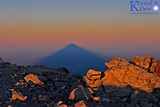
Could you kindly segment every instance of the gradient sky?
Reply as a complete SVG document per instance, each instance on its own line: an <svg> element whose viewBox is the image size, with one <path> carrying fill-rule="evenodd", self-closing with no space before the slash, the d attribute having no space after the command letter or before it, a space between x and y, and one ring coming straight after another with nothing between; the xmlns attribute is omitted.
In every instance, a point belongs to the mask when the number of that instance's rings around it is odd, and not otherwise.
<svg viewBox="0 0 160 107"><path fill-rule="evenodd" d="M5 61L9 61L13 63L22 64L29 64L41 59L42 58L49 55L54 52L68 44L75 43L81 46L86 48L97 52L105 56L120 56L124 57L128 59L136 55L151 55L157 58L160 58L160 11L158 15L130 15L130 5L129 0L1 0L0 3L0 55Z"/></svg>

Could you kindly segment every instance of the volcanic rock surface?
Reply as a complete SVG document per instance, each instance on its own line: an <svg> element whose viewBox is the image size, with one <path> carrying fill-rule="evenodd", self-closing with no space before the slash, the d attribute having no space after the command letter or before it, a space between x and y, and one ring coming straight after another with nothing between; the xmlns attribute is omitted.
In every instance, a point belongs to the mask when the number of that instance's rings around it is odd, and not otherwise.
<svg viewBox="0 0 160 107"><path fill-rule="evenodd" d="M64 67L57 69L50 68L43 66L21 66L4 62L0 63L0 107L62 107L115 107L160 107L160 81L159 68L160 60L156 59L149 56L144 57L135 57L129 62L123 58L117 57L113 57L111 61L105 63L109 69L104 72L92 70L89 70L86 74L86 76L82 76L79 74L69 74L69 71Z"/></svg>

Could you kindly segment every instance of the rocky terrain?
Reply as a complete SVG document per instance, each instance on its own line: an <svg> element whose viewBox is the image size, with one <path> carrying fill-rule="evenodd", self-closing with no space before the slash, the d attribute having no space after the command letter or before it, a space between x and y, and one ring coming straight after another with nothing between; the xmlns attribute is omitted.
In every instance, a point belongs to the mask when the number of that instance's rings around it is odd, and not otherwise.
<svg viewBox="0 0 160 107"><path fill-rule="evenodd" d="M104 72L92 70L88 71L84 77L79 74L70 74L66 68L62 67L58 69L54 69L43 66L19 66L15 64L12 64L5 62L0 58L0 107L160 107L160 62L159 60L149 56L141 57L136 56L129 62L123 58L117 57L113 57L111 61L104 64L109 68Z"/></svg>

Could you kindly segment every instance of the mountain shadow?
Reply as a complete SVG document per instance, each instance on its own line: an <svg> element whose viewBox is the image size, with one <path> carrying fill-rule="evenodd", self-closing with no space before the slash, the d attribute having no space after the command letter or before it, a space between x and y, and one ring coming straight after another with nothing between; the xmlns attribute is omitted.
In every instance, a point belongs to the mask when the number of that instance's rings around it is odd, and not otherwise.
<svg viewBox="0 0 160 107"><path fill-rule="evenodd" d="M44 65L48 67L54 68L65 67L69 70L70 73L75 74L80 74L85 75L86 72L90 69L92 69L100 71L105 71L107 68L104 63L105 63L105 60L102 58L87 50L81 47L74 44L71 44L67 46L55 53L41 61L36 64L39 65Z"/></svg>

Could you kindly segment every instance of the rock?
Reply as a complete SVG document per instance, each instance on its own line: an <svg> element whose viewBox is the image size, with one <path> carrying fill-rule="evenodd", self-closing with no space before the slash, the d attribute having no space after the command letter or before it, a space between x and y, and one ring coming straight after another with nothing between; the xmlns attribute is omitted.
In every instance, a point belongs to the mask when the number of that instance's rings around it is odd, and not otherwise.
<svg viewBox="0 0 160 107"><path fill-rule="evenodd" d="M105 71L105 77L102 79L103 85L112 85L118 87L127 87L125 86L129 85L134 88L137 89L148 92L152 92L154 90L152 89L159 88L160 86L160 78L157 76L151 73L148 73L146 69L141 68L128 62L125 59L121 58L115 57L108 63L105 64L111 69Z"/></svg>
<svg viewBox="0 0 160 107"><path fill-rule="evenodd" d="M89 87L90 86L92 88L96 88L102 85L102 80L101 80L103 77L104 76L102 72L97 71L93 70L89 70L86 75L86 76L83 77L83 81L85 81Z"/></svg>
<svg viewBox="0 0 160 107"><path fill-rule="evenodd" d="M13 89L11 89L12 93L12 100L18 100L16 99L23 101L25 101L27 98L27 96L23 96L20 92L18 92Z"/></svg>
<svg viewBox="0 0 160 107"><path fill-rule="evenodd" d="M90 107L88 106L87 106L87 102L84 100L78 102L73 106L76 107Z"/></svg>
<svg viewBox="0 0 160 107"><path fill-rule="evenodd" d="M60 72L63 72L69 74L69 70L68 72L67 68L63 67L61 67L57 70Z"/></svg>
<svg viewBox="0 0 160 107"><path fill-rule="evenodd" d="M67 105L62 102L64 101L60 101L58 102L53 106L56 107L69 107Z"/></svg>
<svg viewBox="0 0 160 107"><path fill-rule="evenodd" d="M99 97L93 97L93 100L96 101L101 101L101 98Z"/></svg>
<svg viewBox="0 0 160 107"><path fill-rule="evenodd" d="M29 81L31 81L35 84L43 85L44 83L40 81L38 77L33 74L28 74L30 75L26 75L24 78L27 83L29 83Z"/></svg>
<svg viewBox="0 0 160 107"><path fill-rule="evenodd" d="M105 65L110 68L114 67L118 67L116 66L121 67L128 65L130 63L128 61L120 57L113 57L110 62L107 63L106 61Z"/></svg>
<svg viewBox="0 0 160 107"><path fill-rule="evenodd" d="M101 76L101 72L93 70L89 70L86 75L87 78L92 80L99 79Z"/></svg>
<svg viewBox="0 0 160 107"><path fill-rule="evenodd" d="M149 56L141 57L137 56L135 57L131 60L131 64L132 62L133 64L143 68L147 70L149 72L154 73L158 75L160 78L160 61L157 59L153 58Z"/></svg>
<svg viewBox="0 0 160 107"><path fill-rule="evenodd" d="M72 100L88 100L93 98L92 93L93 95L93 91L89 88L85 88L81 85L78 86L78 87L73 90L70 94L69 99Z"/></svg>
<svg viewBox="0 0 160 107"><path fill-rule="evenodd" d="M13 107L10 105L8 105L8 107Z"/></svg>
<svg viewBox="0 0 160 107"><path fill-rule="evenodd" d="M5 62L3 60L1 57L0 59L0 64Z"/></svg>

